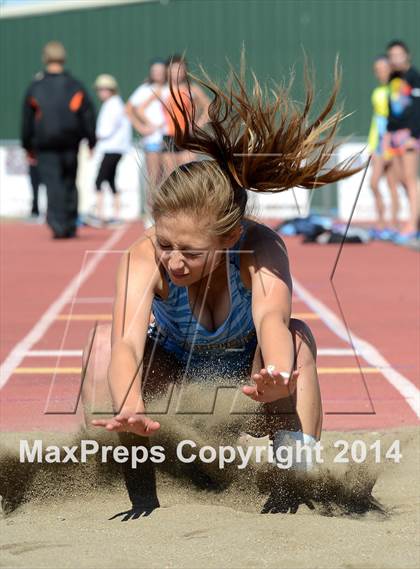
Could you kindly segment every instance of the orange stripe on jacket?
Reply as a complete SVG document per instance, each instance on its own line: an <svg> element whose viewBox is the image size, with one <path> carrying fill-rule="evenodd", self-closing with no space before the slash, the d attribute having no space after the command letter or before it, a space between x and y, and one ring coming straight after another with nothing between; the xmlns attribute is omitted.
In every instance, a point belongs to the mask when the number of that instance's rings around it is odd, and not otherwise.
<svg viewBox="0 0 420 569"><path fill-rule="evenodd" d="M183 102L185 107L188 114L190 114L192 109L192 102L190 94L188 90L184 90L180 89L179 93L176 95L180 95L181 99L176 99L171 95L169 99L165 103L164 109L167 126L167 133L170 137L175 135L175 125L173 119L168 111L168 107L176 118L182 130L184 131L186 126L184 118L181 112L176 104L176 100Z"/></svg>
<svg viewBox="0 0 420 569"><path fill-rule="evenodd" d="M30 97L28 101L30 103L29 104L35 112L35 118L36 120L40 120L42 113L40 106L38 102L34 97Z"/></svg>
<svg viewBox="0 0 420 569"><path fill-rule="evenodd" d="M84 93L81 91L77 91L73 96L71 100L70 99L69 107L72 112L77 112L80 108L82 104L84 97Z"/></svg>

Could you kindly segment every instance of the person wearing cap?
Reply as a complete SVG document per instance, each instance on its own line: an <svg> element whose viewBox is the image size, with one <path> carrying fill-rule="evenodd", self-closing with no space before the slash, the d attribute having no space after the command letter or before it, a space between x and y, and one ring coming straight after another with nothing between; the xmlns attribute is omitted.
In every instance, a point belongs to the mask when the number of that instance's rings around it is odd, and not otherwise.
<svg viewBox="0 0 420 569"><path fill-rule="evenodd" d="M115 184L115 179L117 167L122 155L130 150L132 141L131 124L126 114L124 103L118 92L118 85L116 80L111 74L100 74L95 81L95 87L98 97L102 102L96 126L97 150L103 155L96 180L97 199L96 204L96 217L92 220L100 225L104 225L102 185L105 181L113 193L113 217L107 223L118 223L120 207L119 193Z"/></svg>
<svg viewBox="0 0 420 569"><path fill-rule="evenodd" d="M78 216L78 194L76 185L77 163L79 143L83 139L87 139L90 149L94 148L96 142L95 131L95 108L83 84L64 69L66 53L63 45L57 41L51 41L44 46L42 57L45 69L35 77L24 95L21 131L22 145L30 157L36 157L40 179L47 188L47 223L51 229L54 238L70 238L75 236Z"/></svg>

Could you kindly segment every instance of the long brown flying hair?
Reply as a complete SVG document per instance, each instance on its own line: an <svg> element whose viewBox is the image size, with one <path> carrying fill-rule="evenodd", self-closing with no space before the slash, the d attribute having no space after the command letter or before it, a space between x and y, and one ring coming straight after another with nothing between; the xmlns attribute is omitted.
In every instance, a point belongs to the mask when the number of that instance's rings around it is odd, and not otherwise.
<svg viewBox="0 0 420 569"><path fill-rule="evenodd" d="M313 74L305 61L305 102L301 106L291 98L292 81L285 87L277 85L272 89L263 88L253 73L252 89L248 92L246 86L245 67L243 59L239 74L231 67L227 82L223 88L216 84L201 67L204 79L188 75L213 94L213 99L208 110L209 122L204 126L199 126L196 119L196 108L194 104L187 106L178 86L172 80L169 86L173 101L188 128L183 128L173 110L167 109L175 128L175 143L178 147L209 157L213 164L208 161L194 162L175 171L170 175L152 199L152 208L155 218L166 210L171 211L184 208L190 211L192 201L204 209L207 201L210 210L214 213L219 234L229 230L244 214L246 203L246 189L264 192L281 192L296 187L312 189L349 177L362 168L353 166L357 156L330 167L331 158L340 144L336 142L337 129L344 115L342 109L333 112L339 91L341 76L337 61L334 70L334 81L332 91L323 108L314 119L310 119L314 98L314 85ZM219 196L210 208L210 202L221 191L224 195L223 201ZM226 179L228 190L216 189ZM191 185L191 191L185 190L185 184ZM194 200L192 185L197 189ZM187 84L192 98L189 78Z"/></svg>

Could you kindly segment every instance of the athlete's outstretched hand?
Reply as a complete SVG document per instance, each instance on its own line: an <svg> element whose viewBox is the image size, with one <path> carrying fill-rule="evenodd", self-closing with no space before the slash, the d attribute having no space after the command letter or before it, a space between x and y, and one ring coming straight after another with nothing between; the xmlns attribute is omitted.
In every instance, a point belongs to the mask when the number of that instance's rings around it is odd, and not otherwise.
<svg viewBox="0 0 420 569"><path fill-rule="evenodd" d="M264 367L260 372L252 375L253 385L247 385L242 388L243 393L255 401L266 403L271 402L289 395L294 391L299 373L297 370L292 372L289 379L285 379L280 372L275 370L270 372Z"/></svg>
<svg viewBox="0 0 420 569"><path fill-rule="evenodd" d="M130 432L142 436L150 436L160 428L159 422L153 420L142 413L137 413L133 411L122 411L122 412L108 419L104 419L92 420L92 424L97 427L101 427L105 428L109 431L120 432Z"/></svg>

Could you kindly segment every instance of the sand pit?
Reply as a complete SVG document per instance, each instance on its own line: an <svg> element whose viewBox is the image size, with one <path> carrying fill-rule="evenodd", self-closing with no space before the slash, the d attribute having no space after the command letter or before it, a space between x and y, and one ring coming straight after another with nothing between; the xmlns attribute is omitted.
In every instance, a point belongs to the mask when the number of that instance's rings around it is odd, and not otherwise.
<svg viewBox="0 0 420 569"><path fill-rule="evenodd" d="M419 519L418 512L419 432L411 428L406 430L368 433L323 433L324 461L315 474L303 478L265 465L250 465L241 471L232 463L222 471L213 464L180 465L168 459L157 471L160 507L147 516L131 512L119 465L113 462L101 463L93 457L84 464L19 464L19 440L42 439L44 445L70 445L93 433L74 436L50 433L12 434L2 437L0 490L4 512L1 522L1 567L65 567L92 568L100 566L196 568L201 565L207 567L281 567L406 568L419 566ZM337 439L362 440L368 445L379 439L384 450L395 440L401 440L401 463L386 460L376 465L371 455L361 464L335 464L331 461L338 451L332 445ZM177 430L172 420L170 433L163 423L161 440L167 447L182 437L200 440L200 432L187 425L184 418ZM112 436L95 432L99 444L116 443ZM214 433L202 436L206 443L220 441L221 433Z"/></svg>

